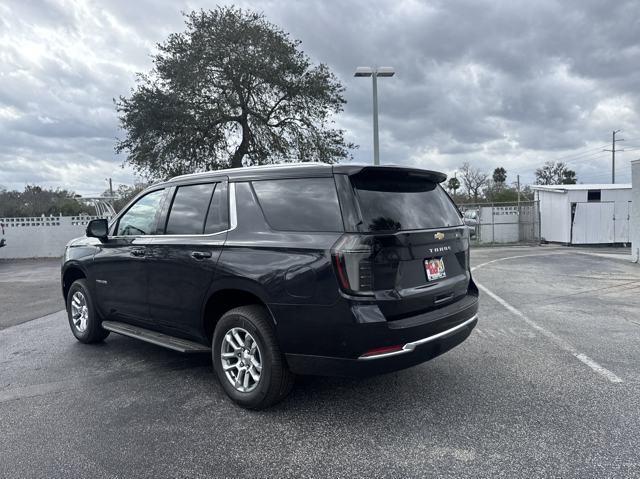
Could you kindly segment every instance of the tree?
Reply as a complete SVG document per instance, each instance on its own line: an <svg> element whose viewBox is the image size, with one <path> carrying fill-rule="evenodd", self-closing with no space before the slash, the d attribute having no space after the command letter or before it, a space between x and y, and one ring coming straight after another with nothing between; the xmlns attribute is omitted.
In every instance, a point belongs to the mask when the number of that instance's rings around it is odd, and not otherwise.
<svg viewBox="0 0 640 479"><path fill-rule="evenodd" d="M575 171L567 169L563 171L562 175L561 184L575 184L577 183L577 179Z"/></svg>
<svg viewBox="0 0 640 479"><path fill-rule="evenodd" d="M520 195L518 195L518 191L516 187L510 186L505 186L498 188L494 184L485 191L486 201L494 203L513 203L517 202L519 196L521 201L533 201L533 192L528 185L521 188Z"/></svg>
<svg viewBox="0 0 640 479"><path fill-rule="evenodd" d="M506 183L507 174L506 170L502 167L498 167L494 169L492 177L495 184L499 186L504 186L505 181Z"/></svg>
<svg viewBox="0 0 640 479"><path fill-rule="evenodd" d="M454 196L456 195L456 191L460 188L460 182L455 176L450 178L447 184L447 188L452 192Z"/></svg>
<svg viewBox="0 0 640 479"><path fill-rule="evenodd" d="M483 190L487 185L489 180L488 174L482 172L478 169L471 167L469 163L466 161L460 169L460 176L468 197L477 203L480 198Z"/></svg>
<svg viewBox="0 0 640 479"><path fill-rule="evenodd" d="M48 189L35 185L27 185L23 192L15 191L0 190L0 217L27 217L59 215L68 216L76 216L82 213L95 214L95 210L92 206L84 204L77 200L77 195L73 192L66 190L54 189Z"/></svg>
<svg viewBox="0 0 640 479"><path fill-rule="evenodd" d="M572 184L576 184L577 180L575 171L568 169L565 163L548 161L544 165L543 167L536 169L535 173L536 179L536 184L543 185Z"/></svg>
<svg viewBox="0 0 640 479"><path fill-rule="evenodd" d="M195 11L185 16L186 28L184 32L171 34L165 42L158 45L159 53L153 56L154 67L148 75L140 74L130 98L120 97L116 104L125 137L117 142L116 151L128 153L126 161L142 176L151 179L161 179L188 172L287 161L319 161L331 163L351 155L349 150L356 146L344 141L344 131L332 127L331 116L344 108L343 86L325 64L314 65L300 49L300 41L291 39L288 34L266 20L265 15L233 7L219 7L211 11Z"/></svg>
<svg viewBox="0 0 640 479"><path fill-rule="evenodd" d="M115 211L118 212L132 200L136 196L142 191L150 185L147 183L135 183L134 185L130 186L122 184L114 191L114 198L110 202ZM106 190L101 196L110 196L110 191Z"/></svg>

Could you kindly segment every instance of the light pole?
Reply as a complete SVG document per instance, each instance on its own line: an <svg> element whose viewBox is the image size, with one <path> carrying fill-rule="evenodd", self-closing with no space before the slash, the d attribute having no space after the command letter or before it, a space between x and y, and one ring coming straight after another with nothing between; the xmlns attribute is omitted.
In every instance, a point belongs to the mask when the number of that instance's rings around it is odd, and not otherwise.
<svg viewBox="0 0 640 479"><path fill-rule="evenodd" d="M378 115L377 84L377 77L392 77L396 71L391 67L357 67L354 76L357 77L372 77L373 91L373 127L374 149L374 165L376 166L380 165L379 152Z"/></svg>

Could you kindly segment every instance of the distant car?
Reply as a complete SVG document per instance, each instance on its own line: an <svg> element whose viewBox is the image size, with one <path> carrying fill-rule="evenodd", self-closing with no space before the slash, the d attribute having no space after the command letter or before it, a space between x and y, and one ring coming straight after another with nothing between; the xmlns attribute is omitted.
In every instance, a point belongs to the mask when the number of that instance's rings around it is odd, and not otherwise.
<svg viewBox="0 0 640 479"><path fill-rule="evenodd" d="M478 214L477 210L465 210L463 216L465 221L467 225L477 225L479 222Z"/></svg>
<svg viewBox="0 0 640 479"><path fill-rule="evenodd" d="M477 210L466 210L463 214L464 223L468 226L469 230L470 238L473 239L477 239L477 228L480 222Z"/></svg>
<svg viewBox="0 0 640 479"><path fill-rule="evenodd" d="M442 354L462 342L477 323L478 293L469 268L469 231L454 204L440 185L445 174L412 168L315 164L233 169L178 177L147 189L110 222L95 219L87 226L87 236L68 243L62 268L62 288L72 332L81 343L102 341L111 331L183 352L211 351L215 372L228 396L243 407L262 409L283 398L292 387L294 374L361 376L388 372L416 365Z"/></svg>

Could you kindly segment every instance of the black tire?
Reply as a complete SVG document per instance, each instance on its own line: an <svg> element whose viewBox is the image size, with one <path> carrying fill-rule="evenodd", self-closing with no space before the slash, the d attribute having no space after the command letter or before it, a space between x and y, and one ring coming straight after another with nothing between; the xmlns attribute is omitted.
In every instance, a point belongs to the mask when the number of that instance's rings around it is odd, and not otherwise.
<svg viewBox="0 0 640 479"><path fill-rule="evenodd" d="M109 331L102 328L101 321L96 312L86 279L77 279L71 286L67 295L67 302L66 306L69 322L72 332L78 341L89 344L103 341L109 335ZM73 318L73 308L74 296L78 292L84 299L87 311L86 325L82 329Z"/></svg>
<svg viewBox="0 0 640 479"><path fill-rule="evenodd" d="M269 313L264 307L256 305L250 305L235 308L225 313L219 321L215 329L212 342L212 355L214 370L224 390L231 399L242 407L255 410L265 409L278 402L288 395L293 386L294 376L289 370L277 342ZM226 334L233 328L241 328L247 331L254 339L258 346L261 357L262 368L259 379L254 389L248 392L242 392L236 389L224 372L221 354L222 342Z"/></svg>

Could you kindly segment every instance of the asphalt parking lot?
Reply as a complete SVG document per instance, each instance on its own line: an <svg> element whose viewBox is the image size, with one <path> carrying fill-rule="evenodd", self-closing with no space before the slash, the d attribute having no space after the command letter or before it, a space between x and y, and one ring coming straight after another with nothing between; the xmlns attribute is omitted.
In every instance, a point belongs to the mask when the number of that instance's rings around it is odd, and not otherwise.
<svg viewBox="0 0 640 479"><path fill-rule="evenodd" d="M61 293L60 279L60 259L31 259L15 261L0 260L0 330L18 324L41 317L64 308L64 304Z"/></svg>
<svg viewBox="0 0 640 479"><path fill-rule="evenodd" d="M0 477L9 477L605 477L640 477L640 313L640 266L628 262L623 255L555 247L519 248L473 249L474 276L482 289L480 322L466 343L433 361L401 372L363 380L309 377L300 378L288 400L265 412L247 412L229 402L213 375L208 356L186 356L113 334L102 345L86 346L74 340L59 302L43 298L53 314L13 325L10 318L21 312L12 306L2 312L0 338ZM0 302L14 305L15 290L5 288L6 276L0 268ZM34 283L33 301L23 306L40 305L39 294L48 295L35 281L22 281L23 289ZM34 264L20 263L13 269L32 268Z"/></svg>

